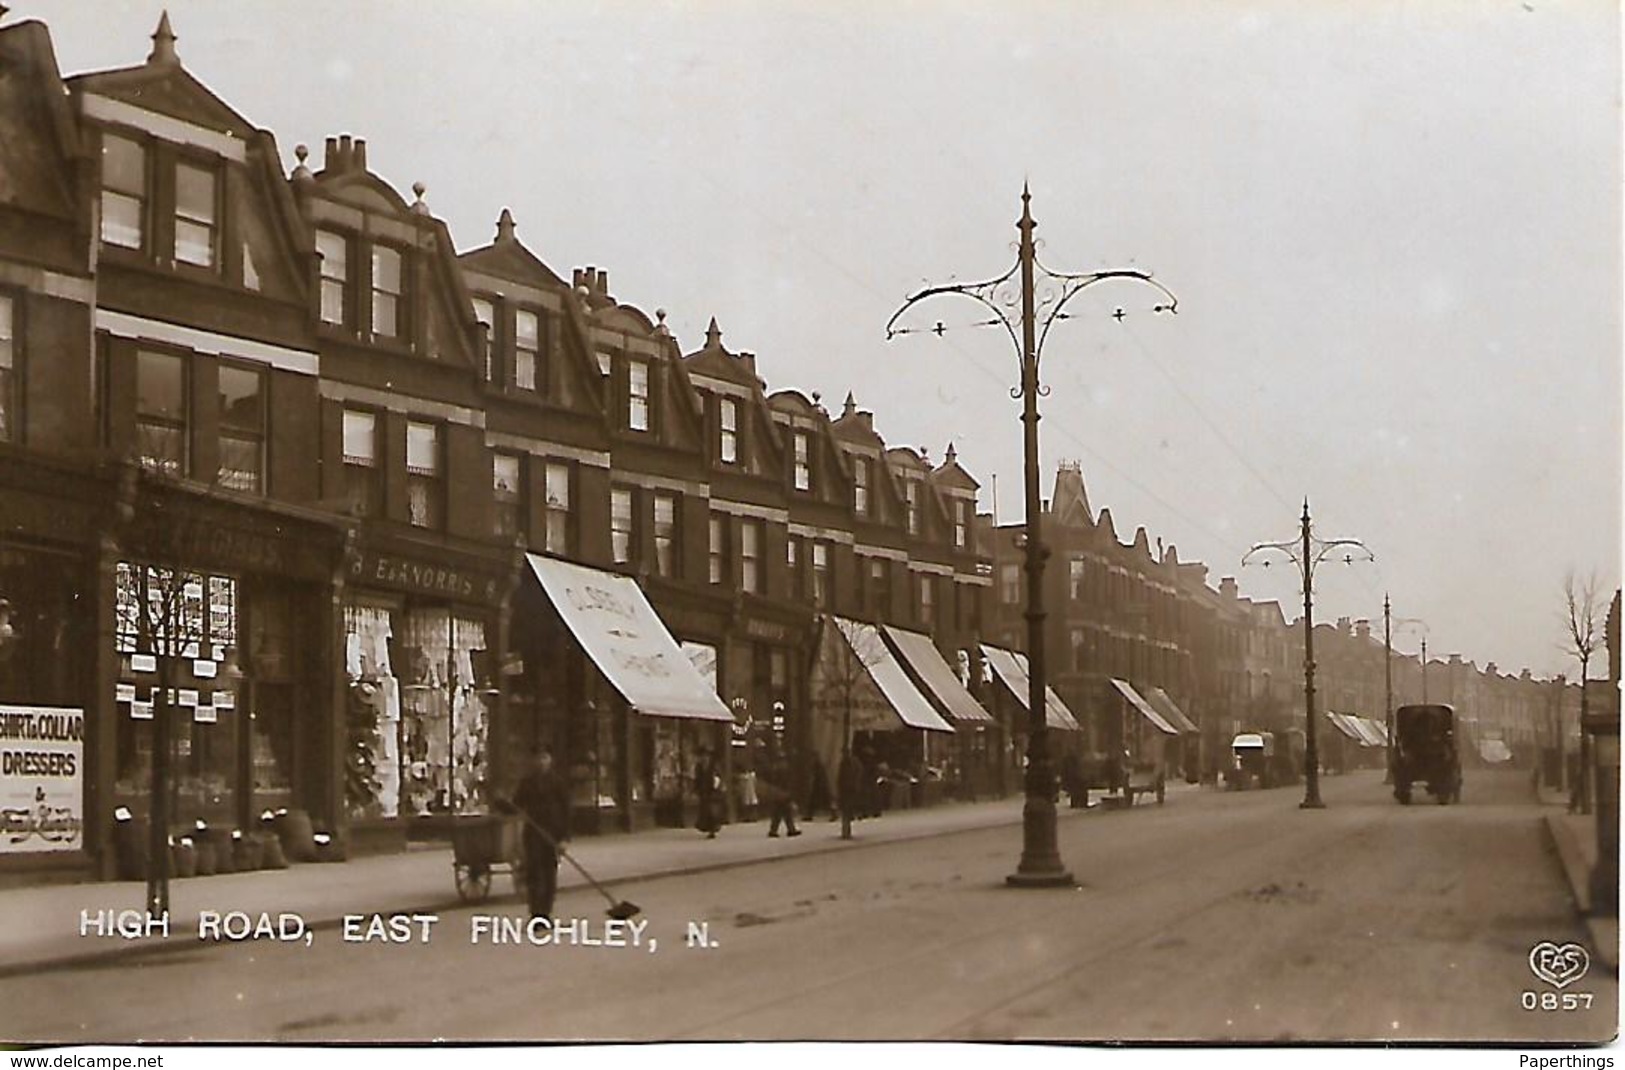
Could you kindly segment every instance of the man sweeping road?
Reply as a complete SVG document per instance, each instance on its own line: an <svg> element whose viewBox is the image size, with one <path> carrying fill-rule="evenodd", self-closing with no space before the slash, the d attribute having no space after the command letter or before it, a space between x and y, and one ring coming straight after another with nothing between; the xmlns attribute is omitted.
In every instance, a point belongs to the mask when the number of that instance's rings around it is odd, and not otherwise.
<svg viewBox="0 0 1625 1070"><path fill-rule="evenodd" d="M533 753L533 765L517 787L512 804L527 819L523 828L524 870L530 913L533 918L551 918L556 893L560 846L570 838L570 804L566 784L552 769L552 756L546 748L538 746Z"/></svg>

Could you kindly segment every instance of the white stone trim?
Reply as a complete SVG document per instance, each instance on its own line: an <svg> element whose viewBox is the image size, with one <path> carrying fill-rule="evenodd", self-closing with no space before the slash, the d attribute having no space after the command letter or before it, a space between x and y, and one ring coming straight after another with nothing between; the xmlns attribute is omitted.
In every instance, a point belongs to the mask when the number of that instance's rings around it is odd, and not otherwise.
<svg viewBox="0 0 1625 1070"><path fill-rule="evenodd" d="M754 402L755 394L749 387L709 375L693 373L689 375L695 387L738 400Z"/></svg>
<svg viewBox="0 0 1625 1070"><path fill-rule="evenodd" d="M907 551L888 547L882 547L865 544L854 544L854 551L856 555L865 557L880 558L896 561L908 562L910 559Z"/></svg>
<svg viewBox="0 0 1625 1070"><path fill-rule="evenodd" d="M481 411L444 402L405 396L400 394L332 380L322 380L318 392L323 399L360 404L402 414L432 417L448 422L484 429L486 415Z"/></svg>
<svg viewBox="0 0 1625 1070"><path fill-rule="evenodd" d="M908 571L941 576L954 576L953 567L932 562L910 560Z"/></svg>
<svg viewBox="0 0 1625 1070"><path fill-rule="evenodd" d="M993 580L992 576L984 576L959 573L954 573L954 577L955 583L963 583L969 585L976 586L989 587L993 586Z"/></svg>
<svg viewBox="0 0 1625 1070"><path fill-rule="evenodd" d="M790 535L824 541L856 546L855 537L849 532L833 529L820 528L809 525L791 522L788 526L788 531Z"/></svg>
<svg viewBox="0 0 1625 1070"><path fill-rule="evenodd" d="M216 131L98 94L88 93L82 96L82 107L85 117L134 128L167 141L201 148L238 163L246 161L246 144L234 135Z"/></svg>
<svg viewBox="0 0 1625 1070"><path fill-rule="evenodd" d="M45 269L10 263L0 262L0 285L22 289L29 292L82 304L94 305L96 296L95 282L91 279L65 275Z"/></svg>
<svg viewBox="0 0 1625 1070"><path fill-rule="evenodd" d="M758 519L777 524L788 524L788 510L723 499L711 498L711 506L713 510L737 516Z"/></svg>
<svg viewBox="0 0 1625 1070"><path fill-rule="evenodd" d="M488 447L515 450L548 460L575 461L589 466L606 469L610 467L610 457L608 451L597 451L530 438L506 432L488 430L485 435L485 442Z"/></svg>
<svg viewBox="0 0 1625 1070"><path fill-rule="evenodd" d="M482 272L464 268L463 272L467 288L479 294L490 294L511 302L515 301L544 308L552 312L561 313L565 310L562 295Z"/></svg>
<svg viewBox="0 0 1625 1070"><path fill-rule="evenodd" d="M646 489L675 491L690 496L709 498L710 491L707 485L691 481L626 470L615 470L612 465L612 481L619 484L633 486Z"/></svg>
<svg viewBox="0 0 1625 1070"><path fill-rule="evenodd" d="M120 337L164 342L206 353L257 362L282 370L308 375L320 375L320 358L316 352L285 347L145 318L98 307L95 313L95 328Z"/></svg>

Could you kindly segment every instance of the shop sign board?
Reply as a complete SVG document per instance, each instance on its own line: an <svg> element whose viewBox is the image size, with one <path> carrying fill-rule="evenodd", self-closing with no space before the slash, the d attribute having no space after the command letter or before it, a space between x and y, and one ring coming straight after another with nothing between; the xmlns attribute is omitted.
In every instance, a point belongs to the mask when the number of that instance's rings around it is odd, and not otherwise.
<svg viewBox="0 0 1625 1070"><path fill-rule="evenodd" d="M82 849L84 712L79 708L0 705L0 855Z"/></svg>

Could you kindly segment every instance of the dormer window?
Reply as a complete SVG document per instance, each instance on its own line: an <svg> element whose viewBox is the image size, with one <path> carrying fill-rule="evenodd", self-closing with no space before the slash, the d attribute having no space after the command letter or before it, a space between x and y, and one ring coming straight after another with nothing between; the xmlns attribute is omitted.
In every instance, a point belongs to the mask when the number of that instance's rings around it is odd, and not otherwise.
<svg viewBox="0 0 1625 1070"><path fill-rule="evenodd" d="M539 318L535 312L521 309L516 312L515 323L515 343L513 381L514 386L520 389L535 391L537 385L537 367L540 333Z"/></svg>
<svg viewBox="0 0 1625 1070"><path fill-rule="evenodd" d="M869 461L864 458L857 458L854 463L854 507L857 514L865 517L869 515L869 476L870 470Z"/></svg>
<svg viewBox="0 0 1625 1070"><path fill-rule="evenodd" d="M483 298L474 298L472 302L476 320L483 326L482 357L483 374L486 381L492 381L495 375L494 363L495 335L495 310L491 301Z"/></svg>
<svg viewBox="0 0 1625 1070"><path fill-rule="evenodd" d="M719 457L724 464L735 464L738 460L738 403L731 399L721 399L719 403L720 428Z"/></svg>
<svg viewBox="0 0 1625 1070"><path fill-rule="evenodd" d="M335 232L318 230L316 234L316 248L320 258L320 314L322 322L342 326L346 321L347 290L349 283L349 240L344 236Z"/></svg>
<svg viewBox="0 0 1625 1070"><path fill-rule="evenodd" d="M112 133L104 133L102 139L101 237L103 242L124 248L141 249L145 244L146 188L146 149L138 142Z"/></svg>
<svg viewBox="0 0 1625 1070"><path fill-rule="evenodd" d="M607 377L611 374L612 366L612 354L605 350L597 350L596 355L597 365L601 375Z"/></svg>
<svg viewBox="0 0 1625 1070"><path fill-rule="evenodd" d="M628 428L637 431L648 431L650 426L649 391L649 365L640 361L631 361L628 366Z"/></svg>
<svg viewBox="0 0 1625 1070"><path fill-rule="evenodd" d="M918 484L912 480L905 480L904 484L907 526L907 530L910 535L918 535L920 530L920 516L918 496Z"/></svg>
<svg viewBox="0 0 1625 1070"><path fill-rule="evenodd" d="M805 432L795 432L793 442L793 484L796 490L807 491L811 489L811 466L810 462L811 446L810 436Z"/></svg>
<svg viewBox="0 0 1625 1070"><path fill-rule="evenodd" d="M956 517L954 527L954 546L959 549L967 549L970 521L971 508L969 502L958 502L956 506Z"/></svg>
<svg viewBox="0 0 1625 1070"><path fill-rule="evenodd" d="M401 335L399 309L402 292L402 258L399 251L388 246L375 244L372 248L372 334L376 337L396 338Z"/></svg>
<svg viewBox="0 0 1625 1070"><path fill-rule="evenodd" d="M177 261L211 269L217 265L216 236L217 179L214 170L182 162L176 165L176 188L174 254Z"/></svg>

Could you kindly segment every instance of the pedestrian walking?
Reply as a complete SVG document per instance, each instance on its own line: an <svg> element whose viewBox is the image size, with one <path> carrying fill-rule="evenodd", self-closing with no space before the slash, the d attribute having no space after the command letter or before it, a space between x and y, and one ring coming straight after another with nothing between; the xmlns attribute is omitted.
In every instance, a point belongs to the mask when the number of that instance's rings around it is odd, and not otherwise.
<svg viewBox="0 0 1625 1070"><path fill-rule="evenodd" d="M698 805L696 828L708 838L715 838L722 824L720 809L720 795L721 781L709 751L701 751L695 765L694 784Z"/></svg>
<svg viewBox="0 0 1625 1070"><path fill-rule="evenodd" d="M765 781L759 778L758 791L769 807L769 829L767 835L772 838L778 838L781 821L788 837L795 837L801 834L795 823L794 794L790 786L791 780L789 763L783 754L775 750L768 762Z"/></svg>
<svg viewBox="0 0 1625 1070"><path fill-rule="evenodd" d="M532 918L551 918L556 894L560 846L570 839L570 806L567 785L553 770L551 752L540 746L533 751L531 768L520 782L510 806L525 817L523 832L524 872L529 907Z"/></svg>

